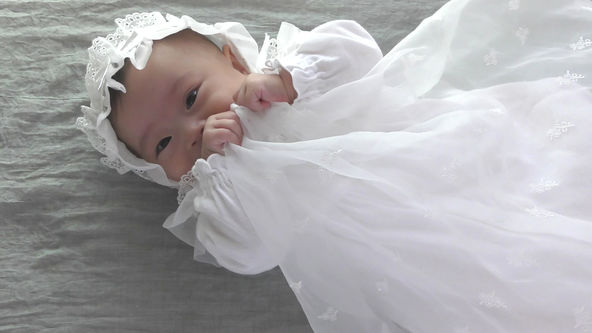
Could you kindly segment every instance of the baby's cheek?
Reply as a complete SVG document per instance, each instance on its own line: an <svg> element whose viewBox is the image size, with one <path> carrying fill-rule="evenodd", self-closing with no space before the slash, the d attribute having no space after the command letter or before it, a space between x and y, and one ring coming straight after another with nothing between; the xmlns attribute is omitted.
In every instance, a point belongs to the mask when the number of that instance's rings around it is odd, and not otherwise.
<svg viewBox="0 0 592 333"><path fill-rule="evenodd" d="M191 170L196 161L199 157L198 155L202 149L199 149L197 154L192 154L192 152L187 152L182 156L177 156L177 158L167 161L168 166L165 169L168 178L173 180L178 181Z"/></svg>
<svg viewBox="0 0 592 333"><path fill-rule="evenodd" d="M234 102L233 95L227 94L222 93L224 92L218 92L214 97L208 108L208 114L211 115L220 113L225 112L230 110L230 105Z"/></svg>
<svg viewBox="0 0 592 333"><path fill-rule="evenodd" d="M168 178L175 181L179 181L182 175L184 174L183 171L186 167L177 161L173 160L169 160L165 163L161 164Z"/></svg>

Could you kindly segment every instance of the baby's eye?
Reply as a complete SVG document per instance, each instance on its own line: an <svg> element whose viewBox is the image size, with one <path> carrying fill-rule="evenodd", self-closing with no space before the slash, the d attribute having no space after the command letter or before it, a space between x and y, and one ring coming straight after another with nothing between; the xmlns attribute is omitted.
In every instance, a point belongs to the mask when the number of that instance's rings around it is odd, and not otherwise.
<svg viewBox="0 0 592 333"><path fill-rule="evenodd" d="M186 109L188 110L192 107L196 100L197 94L197 89L193 89L188 95L186 99Z"/></svg>
<svg viewBox="0 0 592 333"><path fill-rule="evenodd" d="M170 135L169 137L164 138L157 144L156 149L156 155L158 156L160 152L166 148L168 144L171 139Z"/></svg>

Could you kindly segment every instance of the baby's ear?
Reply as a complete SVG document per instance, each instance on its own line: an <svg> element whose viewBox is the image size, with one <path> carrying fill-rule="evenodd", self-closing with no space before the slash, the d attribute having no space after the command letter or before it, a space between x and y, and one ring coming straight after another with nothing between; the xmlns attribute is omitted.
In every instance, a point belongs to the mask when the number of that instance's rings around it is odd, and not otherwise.
<svg viewBox="0 0 592 333"><path fill-rule="evenodd" d="M243 65L237 58L232 51L229 45L224 45L222 48L222 52L225 58L227 58L231 63L233 67L234 68L240 72L244 74L249 74L249 73Z"/></svg>

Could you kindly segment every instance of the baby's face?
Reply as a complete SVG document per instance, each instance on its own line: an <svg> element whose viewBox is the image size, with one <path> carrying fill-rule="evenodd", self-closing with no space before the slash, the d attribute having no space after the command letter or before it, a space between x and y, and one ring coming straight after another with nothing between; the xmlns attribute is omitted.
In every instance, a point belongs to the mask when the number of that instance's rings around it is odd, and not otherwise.
<svg viewBox="0 0 592 333"><path fill-rule="evenodd" d="M111 116L111 121L119 139L125 143L129 149L144 160L161 165L170 179L177 180L191 169L201 153L203 128L206 120L212 114L228 111L234 95L240 87L246 73L226 45L223 52L204 38L189 30L186 30L160 41L154 41L151 55L144 70L138 70L132 66L126 67L124 84L127 92L121 96Z"/></svg>

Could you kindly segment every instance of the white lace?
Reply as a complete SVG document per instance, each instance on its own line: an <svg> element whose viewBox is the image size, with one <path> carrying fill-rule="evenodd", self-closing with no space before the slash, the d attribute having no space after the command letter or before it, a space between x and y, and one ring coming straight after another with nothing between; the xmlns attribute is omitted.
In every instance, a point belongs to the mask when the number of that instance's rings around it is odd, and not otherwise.
<svg viewBox="0 0 592 333"><path fill-rule="evenodd" d="M264 69L263 67L264 72L271 73L276 73L279 68L279 63L276 59L278 55L277 44L277 39L273 38L269 38L266 34L266 39L264 43L263 49L265 56Z"/></svg>
<svg viewBox="0 0 592 333"><path fill-rule="evenodd" d="M159 40L182 30L189 28L203 35L220 47L227 44L249 70L254 70L256 66L248 59L257 59L258 49L256 43L242 24L233 22L219 23L212 25L200 23L187 16L179 18L169 14L164 17L160 12L134 13L115 20L117 27L115 32L104 37L96 37L88 50L89 58L85 81L90 100L90 106L81 106L83 116L76 119L76 126L86 134L93 147L105 156L101 159L101 163L121 174L131 171L148 180L170 187L180 188L180 198L185 195L181 193L184 184L169 179L160 165L149 163L137 157L129 151L123 142L119 141L108 118L111 111L109 88L126 93L123 84L113 79L113 75L123 67L125 59L129 59L133 66L140 70L144 68L150 56L153 40Z"/></svg>
<svg viewBox="0 0 592 333"><path fill-rule="evenodd" d="M182 176L179 182L178 194L177 199L179 206L183 200L188 192L192 190L197 184L197 180L194 175L192 170L191 169L188 173Z"/></svg>

